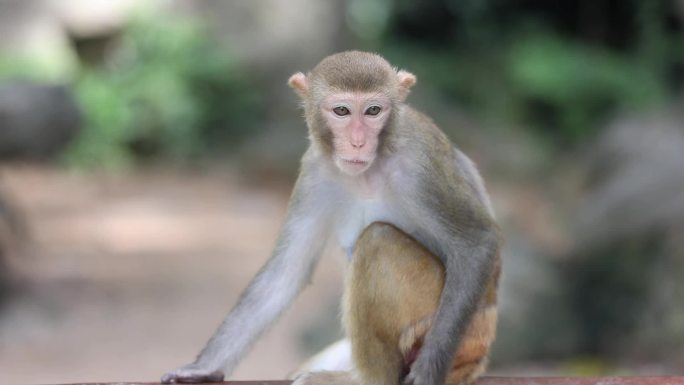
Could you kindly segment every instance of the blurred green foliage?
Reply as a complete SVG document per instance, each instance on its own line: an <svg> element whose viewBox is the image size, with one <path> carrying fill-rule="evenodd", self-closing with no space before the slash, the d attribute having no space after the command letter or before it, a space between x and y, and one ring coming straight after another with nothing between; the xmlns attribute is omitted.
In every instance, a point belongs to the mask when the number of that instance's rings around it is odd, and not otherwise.
<svg viewBox="0 0 684 385"><path fill-rule="evenodd" d="M111 37L101 62L95 63L85 60L79 65L75 59L61 56L40 58L0 57L0 78L22 78L51 83L69 83L74 90L85 121L79 136L63 156L67 164L77 167L94 167L117 168L131 166L140 161L158 159L184 161L209 155L213 152L237 145L249 134L258 131L263 117L259 112L264 102L248 71L240 66L236 57L222 47L198 23L188 19L158 18L142 15L132 18L120 33Z"/></svg>
<svg viewBox="0 0 684 385"><path fill-rule="evenodd" d="M665 84L659 82L653 71L627 58L604 51L577 45L549 35L522 39L510 49L508 58L509 76L514 90L518 95L519 109L523 111L522 123L529 122L539 129L553 128L553 134L572 143L587 137L600 127L606 114L619 109L627 109L631 110L651 106L663 100Z"/></svg>
<svg viewBox="0 0 684 385"><path fill-rule="evenodd" d="M637 61L603 50L586 47L552 35L534 34L520 37L514 42L496 52L473 52L457 50L434 54L417 47L408 51L391 48L392 55L420 74L422 79L444 96L454 99L456 105L471 113L487 124L525 126L546 138L551 142L560 145L574 144L586 139L599 130L608 118L618 111L648 108L663 102L668 92L666 82L658 78L654 72Z"/></svg>
<svg viewBox="0 0 684 385"><path fill-rule="evenodd" d="M552 145L551 150L589 140L614 114L663 104L681 91L684 68L684 32L674 12L673 0L638 1L592 0L524 0L517 2L498 0L435 0L416 2L405 0L354 0L346 3L345 28L339 49L365 49L381 52L391 61L418 74L422 90L429 90L431 98L447 101L484 123L482 127L523 127ZM264 107L280 101L264 99L254 71L239 65L236 57L220 47L203 29L200 21L154 16L151 11L134 18L114 40L102 64L77 64L75 59L62 57L56 63L8 58L0 59L0 74L21 73L52 82L59 74L73 85L87 121L81 136L65 156L70 164L84 166L103 165L120 166L146 159L196 159L224 146L236 145L265 125Z"/></svg>
<svg viewBox="0 0 684 385"><path fill-rule="evenodd" d="M261 102L258 95L250 85L247 75L230 55L221 49L196 25L187 21L156 20L149 18L136 18L126 27L108 61L102 65L83 69L74 84L77 96L85 114L85 127L78 140L65 155L69 164L83 166L100 165L118 167L147 158L186 160L202 155L207 151L235 144L256 126L255 113Z"/></svg>
<svg viewBox="0 0 684 385"><path fill-rule="evenodd" d="M418 73L420 79L456 104L489 125L527 127L558 148L583 142L600 130L605 122L618 112L645 109L662 104L682 89L682 79L684 35L680 24L673 23L674 4L670 0L617 2L606 0L549 2L529 0L514 3L497 0L467 1L437 0L422 2L411 2L397 0L383 36L369 35L364 28L351 24L352 32L362 44L381 47L392 60Z"/></svg>

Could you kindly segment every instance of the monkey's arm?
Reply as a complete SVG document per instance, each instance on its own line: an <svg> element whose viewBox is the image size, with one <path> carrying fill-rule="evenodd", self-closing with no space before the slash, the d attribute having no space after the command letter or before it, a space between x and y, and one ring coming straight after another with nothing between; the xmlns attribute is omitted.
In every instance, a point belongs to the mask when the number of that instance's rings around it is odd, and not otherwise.
<svg viewBox="0 0 684 385"><path fill-rule="evenodd" d="M272 256L253 279L241 296L237 304L228 315L194 362L162 376L162 383L179 382L206 382L221 381L224 373L230 373L255 340L291 303L308 281L323 249L327 238L329 213L320 198L320 192L314 191L317 187L307 182L306 176L301 176L297 183L291 198L286 219L278 239Z"/></svg>
<svg viewBox="0 0 684 385"><path fill-rule="evenodd" d="M435 176L427 174L418 195L414 197L413 214L418 219L418 229L414 235L416 239L438 256L444 264L446 273L444 286L435 320L420 352L406 380L416 385L442 385L453 361L454 355L482 295L498 254L500 240L498 230L487 209L471 194L465 191L463 181L456 177L448 177L443 174L439 180L431 180Z"/></svg>

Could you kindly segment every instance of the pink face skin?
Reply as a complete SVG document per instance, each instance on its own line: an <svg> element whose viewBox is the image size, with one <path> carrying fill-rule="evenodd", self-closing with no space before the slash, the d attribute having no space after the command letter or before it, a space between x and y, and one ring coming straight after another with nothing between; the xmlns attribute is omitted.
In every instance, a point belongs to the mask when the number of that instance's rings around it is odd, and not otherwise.
<svg viewBox="0 0 684 385"><path fill-rule="evenodd" d="M379 135L389 118L391 109L391 102L386 96L374 93L337 93L329 96L322 102L322 111L325 119L333 134L333 145L335 150L334 161L339 170L349 175L358 175L367 170L375 159L379 140Z"/></svg>

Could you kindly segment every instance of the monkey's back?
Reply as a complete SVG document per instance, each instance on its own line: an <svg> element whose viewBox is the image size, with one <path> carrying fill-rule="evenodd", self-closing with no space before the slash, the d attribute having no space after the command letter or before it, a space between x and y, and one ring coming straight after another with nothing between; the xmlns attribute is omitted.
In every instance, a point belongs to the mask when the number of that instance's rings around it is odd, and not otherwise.
<svg viewBox="0 0 684 385"><path fill-rule="evenodd" d="M444 268L440 260L412 238L392 225L381 223L372 223L362 234L358 240L348 276L351 282L345 301L347 318L345 322L353 347L356 338L359 344L369 343L368 339L376 338L389 349L396 350L403 376L417 356L437 310L444 282ZM494 272L487 283L486 290L463 338L446 381L450 385L469 383L485 369L489 348L495 337L496 321L496 296L500 267L498 260ZM369 358L352 352L359 370L374 370L367 367Z"/></svg>

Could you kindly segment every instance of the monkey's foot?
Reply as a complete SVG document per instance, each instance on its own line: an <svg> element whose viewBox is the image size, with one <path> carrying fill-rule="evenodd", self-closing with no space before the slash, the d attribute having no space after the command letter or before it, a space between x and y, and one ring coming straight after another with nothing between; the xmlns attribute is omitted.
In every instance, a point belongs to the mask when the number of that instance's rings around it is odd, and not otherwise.
<svg viewBox="0 0 684 385"><path fill-rule="evenodd" d="M213 371L201 368L201 367L195 364L189 364L166 374L161 377L161 382L165 384L176 383L194 383L217 382L222 382L224 378L224 373L217 370Z"/></svg>
<svg viewBox="0 0 684 385"><path fill-rule="evenodd" d="M293 381L292 385L358 385L354 380L350 372L344 371L321 371L317 372L311 372L305 373L299 376Z"/></svg>

